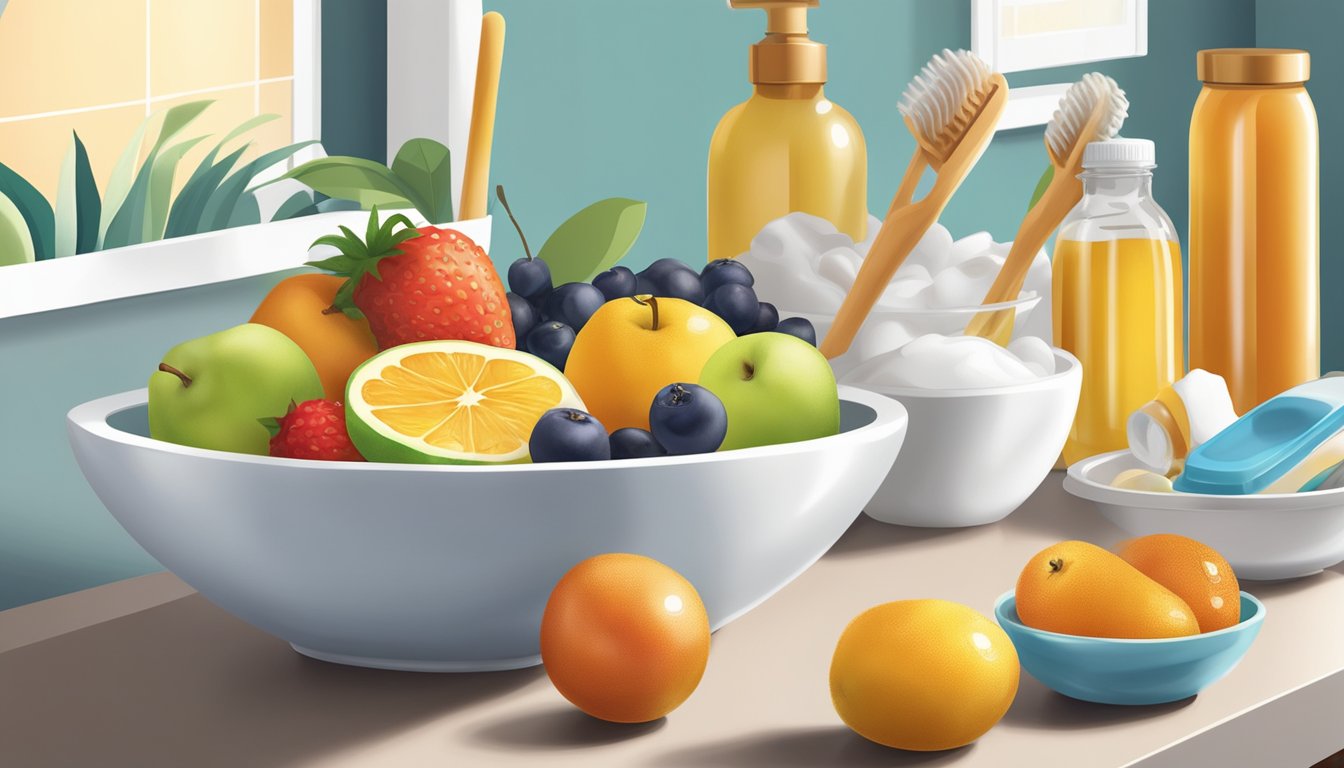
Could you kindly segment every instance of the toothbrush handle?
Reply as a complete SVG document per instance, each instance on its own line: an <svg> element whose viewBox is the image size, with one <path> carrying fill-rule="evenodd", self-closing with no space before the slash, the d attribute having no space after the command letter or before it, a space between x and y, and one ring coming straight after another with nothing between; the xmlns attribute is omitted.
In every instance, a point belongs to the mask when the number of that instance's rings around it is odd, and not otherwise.
<svg viewBox="0 0 1344 768"><path fill-rule="evenodd" d="M820 346L820 350L829 360L839 356L848 350L861 326L896 272L926 232L936 222L941 207L922 201L897 209L887 217L862 264L854 283L839 309L829 331Z"/></svg>
<svg viewBox="0 0 1344 768"><path fill-rule="evenodd" d="M1057 167L1054 178L1042 197L1024 218L1003 266L983 300L982 304L995 304L1014 300L1019 295L1035 256L1045 244L1052 233L1082 197L1082 186L1075 173ZM1016 312L1012 309L977 313L968 324L965 333L969 336L980 336L1007 345Z"/></svg>
<svg viewBox="0 0 1344 768"><path fill-rule="evenodd" d="M917 146L909 165L896 194L887 213L888 216L894 214L898 209L911 203L915 192L921 179L924 169L928 162L927 157L923 149Z"/></svg>

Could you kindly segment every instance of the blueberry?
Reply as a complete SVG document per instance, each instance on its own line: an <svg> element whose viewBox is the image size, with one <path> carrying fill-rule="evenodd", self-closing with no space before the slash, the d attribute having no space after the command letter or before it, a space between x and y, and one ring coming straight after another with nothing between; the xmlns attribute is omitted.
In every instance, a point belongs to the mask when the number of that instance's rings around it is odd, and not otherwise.
<svg viewBox="0 0 1344 768"><path fill-rule="evenodd" d="M552 289L552 279L549 267L544 261L538 258L520 258L512 263L508 270L508 280L510 289L522 297L532 300Z"/></svg>
<svg viewBox="0 0 1344 768"><path fill-rule="evenodd" d="M706 299L703 306L724 320L738 336L748 334L759 319L760 305L753 288L737 283L729 283L721 286Z"/></svg>
<svg viewBox="0 0 1344 768"><path fill-rule="evenodd" d="M804 318L795 317L785 319L779 322L775 331L797 337L814 346L817 346L817 338L815 329L811 322Z"/></svg>
<svg viewBox="0 0 1344 768"><path fill-rule="evenodd" d="M530 302L515 293L510 292L506 295L509 304L517 343L521 344L531 330L536 326L540 319L536 310Z"/></svg>
<svg viewBox="0 0 1344 768"><path fill-rule="evenodd" d="M704 299L704 294L699 277L694 271L688 269L683 271L674 271L665 276L662 282L663 295L667 297L682 299L695 304L701 304Z"/></svg>
<svg viewBox="0 0 1344 768"><path fill-rule="evenodd" d="M592 280L592 284L600 290L607 301L635 296L637 287L637 277L628 267L617 266L598 275Z"/></svg>
<svg viewBox="0 0 1344 768"><path fill-rule="evenodd" d="M526 351L544 360L563 372L565 365L576 335L572 327L557 321L546 321L533 329L526 338Z"/></svg>
<svg viewBox="0 0 1344 768"><path fill-rule="evenodd" d="M637 275L637 293L664 297L679 298L699 304L705 299L698 274L686 264L676 259L665 258L656 261Z"/></svg>
<svg viewBox="0 0 1344 768"><path fill-rule="evenodd" d="M754 333L774 331L778 325L779 321L779 314L777 309L773 304L766 302L760 302L758 316L756 322L749 333Z"/></svg>
<svg viewBox="0 0 1344 768"><path fill-rule="evenodd" d="M727 284L735 283L750 287L754 285L754 277L746 266L734 259L720 259L711 262L701 271L702 288L706 296L712 295L717 288Z"/></svg>
<svg viewBox="0 0 1344 768"><path fill-rule="evenodd" d="M653 437L672 455L681 455L713 452L721 446L726 435L728 423L726 410L719 398L703 387L692 384L675 383L668 386L658 392L650 409L650 423Z"/></svg>
<svg viewBox="0 0 1344 768"><path fill-rule="evenodd" d="M534 427L529 440L529 452L534 463L577 461L596 461L607 460L612 457L611 448L605 427L597 419L582 411L566 408L548 410L538 421Z"/></svg>
<svg viewBox="0 0 1344 768"><path fill-rule="evenodd" d="M650 432L639 428L622 428L610 435L611 459L630 459L654 457L667 455L667 451L653 436Z"/></svg>
<svg viewBox="0 0 1344 768"><path fill-rule="evenodd" d="M577 332L606 301L602 292L592 285L585 283L567 283L554 289L545 300L543 312L547 319L567 324Z"/></svg>

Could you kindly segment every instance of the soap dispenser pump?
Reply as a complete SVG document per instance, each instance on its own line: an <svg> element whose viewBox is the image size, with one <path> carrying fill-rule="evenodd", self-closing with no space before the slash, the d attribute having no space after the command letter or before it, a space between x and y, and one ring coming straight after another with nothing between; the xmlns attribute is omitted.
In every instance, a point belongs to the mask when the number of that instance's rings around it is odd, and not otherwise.
<svg viewBox="0 0 1344 768"><path fill-rule="evenodd" d="M712 137L708 167L708 260L736 257L748 250L752 239L767 223L792 212L805 212L828 220L858 243L867 237L867 151L862 131L850 113L826 99L823 88L827 78L826 46L808 38L807 11L819 6L819 0L728 0L733 9L764 9L767 17L766 37L751 46L749 70L755 93L724 115Z"/></svg>

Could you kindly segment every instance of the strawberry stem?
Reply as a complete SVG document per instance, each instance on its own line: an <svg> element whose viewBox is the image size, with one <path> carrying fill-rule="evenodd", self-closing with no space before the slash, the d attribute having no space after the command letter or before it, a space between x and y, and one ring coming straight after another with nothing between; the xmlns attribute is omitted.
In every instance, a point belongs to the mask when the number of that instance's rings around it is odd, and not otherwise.
<svg viewBox="0 0 1344 768"><path fill-rule="evenodd" d="M179 378L182 382L184 388L189 387L192 383L192 379L180 370L166 363L161 363L158 367L159 371L171 374Z"/></svg>
<svg viewBox="0 0 1344 768"><path fill-rule="evenodd" d="M523 246L528 261L532 261L534 257L531 252L526 239L520 226L511 209L506 197L503 185L497 185L497 196L504 208L518 234Z"/></svg>

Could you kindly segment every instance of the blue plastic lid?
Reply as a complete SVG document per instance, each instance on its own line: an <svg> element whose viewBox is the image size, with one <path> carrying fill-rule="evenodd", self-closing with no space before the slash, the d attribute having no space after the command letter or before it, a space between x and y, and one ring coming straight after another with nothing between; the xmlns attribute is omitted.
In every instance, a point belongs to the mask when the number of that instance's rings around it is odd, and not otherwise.
<svg viewBox="0 0 1344 768"><path fill-rule="evenodd" d="M1344 428L1344 410L1337 401L1285 394L1265 402L1189 454L1183 472L1173 484L1175 491L1221 495L1245 495L1259 492L1299 464L1323 442ZM1289 391L1293 394L1303 387Z"/></svg>

